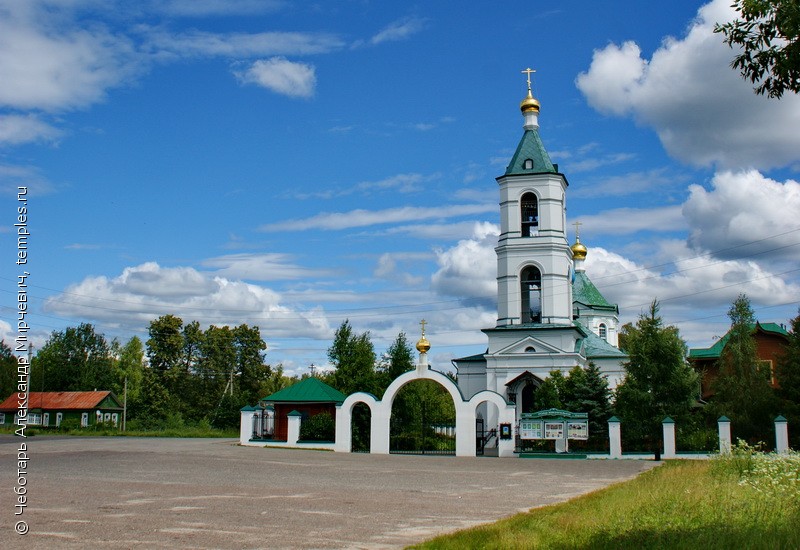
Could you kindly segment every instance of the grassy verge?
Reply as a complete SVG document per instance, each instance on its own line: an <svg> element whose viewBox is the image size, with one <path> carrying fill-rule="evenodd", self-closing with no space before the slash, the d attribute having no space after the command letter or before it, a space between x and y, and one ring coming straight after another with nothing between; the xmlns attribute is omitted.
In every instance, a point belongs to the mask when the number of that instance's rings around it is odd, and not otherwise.
<svg viewBox="0 0 800 550"><path fill-rule="evenodd" d="M415 547L422 549L455 549L474 548L497 549L577 549L581 548L600 549L726 549L735 548L800 549L800 455L794 454L783 458L755 453L740 452L731 457L706 461L671 461L634 479L562 504L536 509L490 525L479 527L440 537Z"/></svg>

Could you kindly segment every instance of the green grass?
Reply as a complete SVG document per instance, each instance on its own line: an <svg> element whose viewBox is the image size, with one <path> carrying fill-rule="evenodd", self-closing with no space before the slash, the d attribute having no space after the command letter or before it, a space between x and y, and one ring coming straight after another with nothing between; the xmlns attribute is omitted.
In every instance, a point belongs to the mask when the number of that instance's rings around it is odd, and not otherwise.
<svg viewBox="0 0 800 550"><path fill-rule="evenodd" d="M436 538L413 548L428 549L462 549L469 548L502 549L715 549L800 549L800 455L796 454L776 460L762 454L754 458L735 453L734 457L704 461L670 461L631 480L584 496L562 504L540 508L491 524Z"/></svg>

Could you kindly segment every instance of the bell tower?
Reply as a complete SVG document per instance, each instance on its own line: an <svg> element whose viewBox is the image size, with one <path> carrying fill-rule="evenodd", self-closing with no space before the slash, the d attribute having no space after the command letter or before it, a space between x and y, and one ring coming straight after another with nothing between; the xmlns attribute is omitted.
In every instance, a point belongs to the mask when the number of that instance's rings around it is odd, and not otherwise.
<svg viewBox="0 0 800 550"><path fill-rule="evenodd" d="M524 119L524 133L504 174L497 178L500 192L501 232L496 250L498 266L498 311L497 328L518 325L568 325L572 323L572 253L566 236L566 190L568 183L565 177L551 161L540 139L538 118L541 104L532 95L530 74L536 71L527 69L522 72L527 74L527 95L519 105Z"/></svg>

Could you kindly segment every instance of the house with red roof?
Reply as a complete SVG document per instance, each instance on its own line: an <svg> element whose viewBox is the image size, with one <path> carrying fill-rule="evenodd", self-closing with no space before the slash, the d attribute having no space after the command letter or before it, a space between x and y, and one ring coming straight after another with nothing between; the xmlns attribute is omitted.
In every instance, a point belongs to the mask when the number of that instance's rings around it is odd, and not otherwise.
<svg viewBox="0 0 800 550"><path fill-rule="evenodd" d="M75 420L77 425L86 427L105 422L118 426L122 420L123 407L118 398L110 391L82 391L78 392L29 392L27 403L27 426L57 427L67 420ZM21 400L19 394L13 393L0 404L0 426L9 426L15 424Z"/></svg>

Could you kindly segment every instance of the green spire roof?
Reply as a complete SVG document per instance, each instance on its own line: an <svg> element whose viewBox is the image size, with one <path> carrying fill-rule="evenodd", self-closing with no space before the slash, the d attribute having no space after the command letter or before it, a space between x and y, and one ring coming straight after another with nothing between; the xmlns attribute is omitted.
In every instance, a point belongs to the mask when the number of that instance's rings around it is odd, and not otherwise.
<svg viewBox="0 0 800 550"><path fill-rule="evenodd" d="M618 311L618 306L609 303L591 281L584 271L576 271L573 283L573 301L589 307L593 309L604 309Z"/></svg>
<svg viewBox="0 0 800 550"><path fill-rule="evenodd" d="M309 377L293 385L283 389L266 397L261 400L263 402L279 402L283 403L306 402L310 402L341 403L345 400L346 396L337 390L314 377Z"/></svg>
<svg viewBox="0 0 800 550"><path fill-rule="evenodd" d="M546 173L558 173L543 145L537 130L526 130L506 170L505 175L516 175ZM525 162L528 158L533 161L532 168L525 168Z"/></svg>

